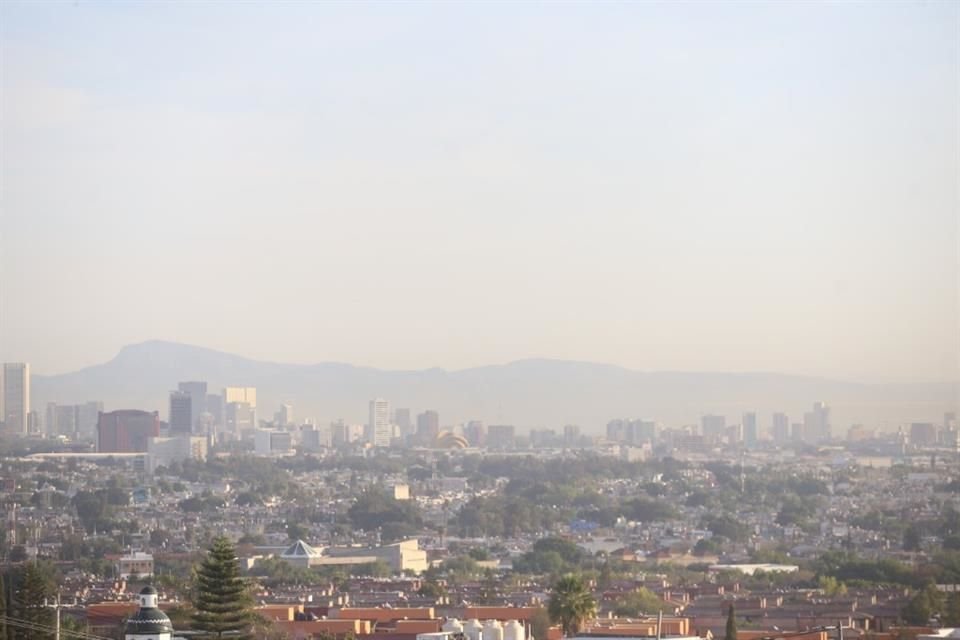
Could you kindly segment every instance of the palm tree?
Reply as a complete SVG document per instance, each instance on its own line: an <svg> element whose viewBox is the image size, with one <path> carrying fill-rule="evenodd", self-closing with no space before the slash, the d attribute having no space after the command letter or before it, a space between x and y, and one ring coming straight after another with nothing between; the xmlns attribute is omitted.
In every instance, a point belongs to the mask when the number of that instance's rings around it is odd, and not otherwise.
<svg viewBox="0 0 960 640"><path fill-rule="evenodd" d="M548 606L548 613L552 622L560 624L564 636L571 636L577 634L584 622L594 617L597 610L597 604L592 594L585 584L581 576L573 574L567 574L559 579L554 586Z"/></svg>

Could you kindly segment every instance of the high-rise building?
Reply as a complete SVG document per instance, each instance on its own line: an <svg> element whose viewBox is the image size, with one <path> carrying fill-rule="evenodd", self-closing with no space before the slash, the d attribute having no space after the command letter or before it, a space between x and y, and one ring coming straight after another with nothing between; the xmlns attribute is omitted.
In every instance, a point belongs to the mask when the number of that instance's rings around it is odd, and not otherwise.
<svg viewBox="0 0 960 640"><path fill-rule="evenodd" d="M100 412L98 422L98 428L97 451L107 453L126 453L147 452L149 439L153 437L158 437L160 424L158 412L150 412L135 410L120 410L109 412Z"/></svg>
<svg viewBox="0 0 960 640"><path fill-rule="evenodd" d="M720 438L726 436L726 420L725 416L708 414L701 417L702 436L709 438Z"/></svg>
<svg viewBox="0 0 960 640"><path fill-rule="evenodd" d="M483 447L486 442L486 429L484 423L478 420L470 420L464 427L464 435L472 447Z"/></svg>
<svg viewBox="0 0 960 640"><path fill-rule="evenodd" d="M203 381L188 381L178 383L178 391L189 394L191 401L191 405L190 426L191 432L197 432L197 427L199 423L199 418L201 414L207 411L206 402L208 387L207 382Z"/></svg>
<svg viewBox="0 0 960 640"><path fill-rule="evenodd" d="M161 466L168 466L172 463L192 459L201 461L206 460L208 452L208 441L206 437L189 435L180 435L173 437L164 437L148 438L149 468L151 473Z"/></svg>
<svg viewBox="0 0 960 640"><path fill-rule="evenodd" d="M625 442L627 431L627 421L620 419L615 419L608 422L606 428L606 439L612 442Z"/></svg>
<svg viewBox="0 0 960 640"><path fill-rule="evenodd" d="M192 409L193 399L190 393L185 391L171 391L169 399L169 410L168 419L169 431L171 435L190 435L193 431L192 417L193 413Z"/></svg>
<svg viewBox="0 0 960 640"><path fill-rule="evenodd" d="M530 429L529 436L530 446L534 448L548 448L561 446L561 441L558 437L554 429L545 428L543 429Z"/></svg>
<svg viewBox="0 0 960 640"><path fill-rule="evenodd" d="M224 399L222 395L212 394L206 395L205 412L209 414L210 420L215 427L222 427L225 423L225 414Z"/></svg>
<svg viewBox="0 0 960 640"><path fill-rule="evenodd" d="M28 363L4 363L3 368L2 388L3 406L3 416L7 433L19 435L27 435L29 431L30 395L30 368Z"/></svg>
<svg viewBox="0 0 960 640"><path fill-rule="evenodd" d="M53 402L48 402L45 413L45 431L48 437L56 438L62 436L71 438L75 438L78 432L78 411L79 407L75 405L58 405Z"/></svg>
<svg viewBox="0 0 960 640"><path fill-rule="evenodd" d="M742 418L743 440L746 445L750 446L756 444L759 439L759 433L757 423L757 416L756 412L745 412Z"/></svg>
<svg viewBox="0 0 960 640"><path fill-rule="evenodd" d="M516 436L515 425L490 425L488 431L487 443L490 448L501 449L510 449L515 446Z"/></svg>
<svg viewBox="0 0 960 640"><path fill-rule="evenodd" d="M925 447L937 445L938 435L936 426L932 423L912 423L910 426L910 444L917 447Z"/></svg>
<svg viewBox="0 0 960 640"><path fill-rule="evenodd" d="M434 410L427 410L417 416L417 439L423 444L428 446L432 445L440 431L440 425L438 412Z"/></svg>
<svg viewBox="0 0 960 640"><path fill-rule="evenodd" d="M378 398L369 402L369 430L371 443L376 447L389 447L391 443L393 435L393 428L390 422L390 418L389 401Z"/></svg>
<svg viewBox="0 0 960 640"><path fill-rule="evenodd" d="M104 409L103 402L99 401L89 401L81 405L77 405L77 433L79 438L96 438L99 415Z"/></svg>
<svg viewBox="0 0 960 640"><path fill-rule="evenodd" d="M624 442L633 445L641 445L645 443L653 444L657 435L657 423L652 420L638 419L636 420L625 421L626 425Z"/></svg>
<svg viewBox="0 0 960 640"><path fill-rule="evenodd" d="M744 433L742 424L737 423L738 424L727 425L725 433L727 443L742 443L744 440Z"/></svg>
<svg viewBox="0 0 960 640"><path fill-rule="evenodd" d="M787 443L790 439L790 428L789 417L783 413L778 412L773 414L771 429L771 436L774 442L779 443Z"/></svg>
<svg viewBox="0 0 960 640"><path fill-rule="evenodd" d="M223 391L223 423L227 431L239 436L240 431L255 428L257 424L256 411L257 406L256 387L226 387Z"/></svg>
<svg viewBox="0 0 960 640"><path fill-rule="evenodd" d="M399 430L402 437L410 436L413 432L413 425L411 419L411 412L409 408L397 408L395 411L394 422Z"/></svg>
<svg viewBox="0 0 960 640"><path fill-rule="evenodd" d="M254 436L255 454L259 456L266 456L285 455L291 452L293 447L292 435L289 431L281 430L255 429Z"/></svg>
<svg viewBox="0 0 960 640"><path fill-rule="evenodd" d="M811 442L820 442L830 440L832 436L832 432L830 422L830 409L824 402L816 402L813 406L813 410L804 414L804 440Z"/></svg>
<svg viewBox="0 0 960 640"><path fill-rule="evenodd" d="M795 442L802 442L808 440L805 424L801 422L796 422L791 424L791 430L790 432L791 440Z"/></svg>
<svg viewBox="0 0 960 640"><path fill-rule="evenodd" d="M276 425L281 427L286 426L293 425L294 423L293 407L289 404L281 404L275 415L275 421Z"/></svg>
<svg viewBox="0 0 960 640"><path fill-rule="evenodd" d="M344 420L341 419L331 423L330 427L331 437L331 442L333 447L339 447L348 444L352 442L352 433L350 425L346 424Z"/></svg>
<svg viewBox="0 0 960 640"><path fill-rule="evenodd" d="M248 402L230 402L225 405L225 423L226 431L238 437L251 433L256 427L256 420L255 409Z"/></svg>
<svg viewBox="0 0 960 640"><path fill-rule="evenodd" d="M581 435L579 425L564 425L563 438L564 446L569 447L579 446Z"/></svg>

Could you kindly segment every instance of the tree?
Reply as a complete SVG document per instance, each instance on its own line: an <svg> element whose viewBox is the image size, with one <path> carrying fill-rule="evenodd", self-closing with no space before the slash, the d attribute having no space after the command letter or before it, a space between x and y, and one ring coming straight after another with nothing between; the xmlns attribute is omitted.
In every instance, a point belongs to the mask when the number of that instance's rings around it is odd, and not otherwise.
<svg viewBox="0 0 960 640"><path fill-rule="evenodd" d="M46 600L52 596L53 588L49 578L36 562L29 562L22 567L12 603L13 617L30 624L50 627L53 622L53 611L46 606ZM9 629L12 640L49 640L54 634L24 629Z"/></svg>
<svg viewBox="0 0 960 640"><path fill-rule="evenodd" d="M940 612L943 606L943 598L941 593L937 590L935 585L931 583L913 597L901 611L901 616L906 623L913 625L926 625L934 615Z"/></svg>
<svg viewBox="0 0 960 640"><path fill-rule="evenodd" d="M921 535L919 530L915 526L911 526L904 531L903 540L903 544L902 546L904 551L920 551L921 547Z"/></svg>
<svg viewBox="0 0 960 640"><path fill-rule="evenodd" d="M240 576L236 553L233 545L226 537L217 537L213 541L203 562L197 567L193 600L195 611L191 622L194 629L206 632L205 637L216 638L228 637L243 640L250 640L254 621L253 602L248 583Z"/></svg>
<svg viewBox="0 0 960 640"><path fill-rule="evenodd" d="M842 582L838 581L835 577L829 576L820 576L818 579L818 586L824 591L824 595L831 597L847 594L847 586Z"/></svg>
<svg viewBox="0 0 960 640"><path fill-rule="evenodd" d="M435 580L429 580L422 583L421 587L420 587L417 592L419 596L437 599L447 595L447 590L442 584Z"/></svg>
<svg viewBox="0 0 960 640"><path fill-rule="evenodd" d="M565 637L577 634L585 621L595 616L597 609L597 603L584 582L581 576L574 574L569 574L560 578L554 585L548 606L548 613L551 620L555 623L559 623Z"/></svg>
<svg viewBox="0 0 960 640"><path fill-rule="evenodd" d="M546 610L540 607L533 612L529 620L533 638L542 639L547 639L551 622L549 615Z"/></svg>
<svg viewBox="0 0 960 640"><path fill-rule="evenodd" d="M733 604L731 604L729 610L728 617L726 623L724 640L737 640L737 629L735 613L735 608Z"/></svg>
<svg viewBox="0 0 960 640"><path fill-rule="evenodd" d="M646 614L653 614L665 608L665 602L649 589L645 587L640 587L639 589L625 594L616 600L615 605L614 612L617 616L634 617Z"/></svg>
<svg viewBox="0 0 960 640"><path fill-rule="evenodd" d="M960 626L960 593L953 593L948 597L943 614L942 624L947 627L955 627Z"/></svg>

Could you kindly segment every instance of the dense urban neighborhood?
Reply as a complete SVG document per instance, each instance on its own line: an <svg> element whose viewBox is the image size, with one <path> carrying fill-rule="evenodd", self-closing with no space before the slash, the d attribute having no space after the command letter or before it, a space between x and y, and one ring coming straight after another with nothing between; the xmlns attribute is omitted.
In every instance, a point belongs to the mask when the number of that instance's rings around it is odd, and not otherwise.
<svg viewBox="0 0 960 640"><path fill-rule="evenodd" d="M442 428L436 411L391 410L386 400L371 400L368 425L320 425L295 420L287 404L270 419L252 422L254 389L225 390L218 400L197 383L182 383L170 396L169 420L161 422L155 411L97 411L84 426L80 408L47 407L48 420L22 420L20 432L13 431L17 414L9 412L0 462L0 504L4 513L2 638L153 638L148 618L168 637L228 637L399 640L518 640L569 637L758 638L938 638L960 624L960 472L955 416L946 412L942 424L914 423L889 434L856 425L837 435L826 404L818 401L799 424L775 414L768 429L749 411L734 425L723 416L704 415L700 424L666 427L652 420L613 419L601 437L571 425L519 434L513 427L472 422ZM7 365L7 407L24 404L14 365ZM191 403L202 396L203 410L195 411Z"/></svg>

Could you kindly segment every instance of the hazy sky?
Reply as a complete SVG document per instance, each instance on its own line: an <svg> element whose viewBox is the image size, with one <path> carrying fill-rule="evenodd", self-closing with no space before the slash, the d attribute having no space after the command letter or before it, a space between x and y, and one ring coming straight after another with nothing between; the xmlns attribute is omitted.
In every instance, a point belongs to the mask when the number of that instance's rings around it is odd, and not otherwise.
<svg viewBox="0 0 960 640"><path fill-rule="evenodd" d="M336 360L388 368L463 367L535 356L605 361L639 369L770 370L864 379L930 380L958 378L958 202L960 14L959 3L423 3L88 3L0 4L2 47L2 217L0 221L0 359L31 361L37 373L61 372L108 359L124 344L157 338L187 342L266 359L296 362Z"/></svg>

